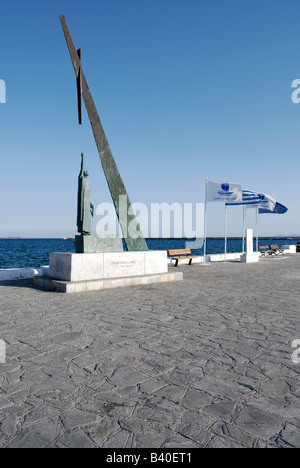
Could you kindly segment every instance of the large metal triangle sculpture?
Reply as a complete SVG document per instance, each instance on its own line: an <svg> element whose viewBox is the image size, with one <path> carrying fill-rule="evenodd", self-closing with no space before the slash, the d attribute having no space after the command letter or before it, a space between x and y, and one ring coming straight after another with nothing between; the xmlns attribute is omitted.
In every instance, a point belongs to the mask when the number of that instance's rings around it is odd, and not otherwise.
<svg viewBox="0 0 300 468"><path fill-rule="evenodd" d="M146 242L142 234L139 223L135 215L123 181L120 174L113 156L106 136L93 98L86 79L82 69L81 49L77 50L75 46L67 23L63 14L60 18L64 32L77 80L78 100L78 107L79 123L82 124L82 114L81 97L83 97L93 132L99 154L104 172L114 204L116 212L122 231L127 250L130 251L144 251L148 250ZM128 233L130 226L134 226L134 232L139 234L131 237ZM125 210L121 210L120 204L120 200L126 200Z"/></svg>

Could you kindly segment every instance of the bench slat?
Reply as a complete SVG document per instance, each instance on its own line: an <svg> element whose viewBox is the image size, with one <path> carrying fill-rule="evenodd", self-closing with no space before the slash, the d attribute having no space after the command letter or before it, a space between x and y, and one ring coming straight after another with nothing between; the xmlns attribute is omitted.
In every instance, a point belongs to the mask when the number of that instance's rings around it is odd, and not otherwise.
<svg viewBox="0 0 300 468"><path fill-rule="evenodd" d="M169 255L174 255L187 254L191 254L191 250L189 249L171 249L173 250L168 250Z"/></svg>

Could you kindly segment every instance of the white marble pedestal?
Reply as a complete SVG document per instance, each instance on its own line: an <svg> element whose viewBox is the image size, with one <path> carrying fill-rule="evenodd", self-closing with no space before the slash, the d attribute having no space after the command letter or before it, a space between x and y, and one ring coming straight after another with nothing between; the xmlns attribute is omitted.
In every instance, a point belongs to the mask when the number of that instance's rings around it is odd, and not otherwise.
<svg viewBox="0 0 300 468"><path fill-rule="evenodd" d="M254 263L259 261L259 253L253 251L253 230L251 229L247 229L246 232L246 253L244 253L241 257L241 262L244 263Z"/></svg>
<svg viewBox="0 0 300 468"><path fill-rule="evenodd" d="M50 253L49 273L47 278L35 278L34 282L38 286L50 290L55 290L61 292L70 293L104 289L116 287L122 287L177 280L181 280L183 276L181 272L169 273L168 268L167 251L162 251L124 252L110 252L81 254L71 253Z"/></svg>

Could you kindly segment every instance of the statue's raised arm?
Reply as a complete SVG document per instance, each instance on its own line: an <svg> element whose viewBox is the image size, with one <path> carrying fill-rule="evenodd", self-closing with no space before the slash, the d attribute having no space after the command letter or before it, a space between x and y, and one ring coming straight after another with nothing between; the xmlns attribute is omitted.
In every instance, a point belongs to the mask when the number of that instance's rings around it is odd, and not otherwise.
<svg viewBox="0 0 300 468"><path fill-rule="evenodd" d="M84 154L82 151L81 156L81 169L79 177L81 177L79 178L83 177L84 167Z"/></svg>

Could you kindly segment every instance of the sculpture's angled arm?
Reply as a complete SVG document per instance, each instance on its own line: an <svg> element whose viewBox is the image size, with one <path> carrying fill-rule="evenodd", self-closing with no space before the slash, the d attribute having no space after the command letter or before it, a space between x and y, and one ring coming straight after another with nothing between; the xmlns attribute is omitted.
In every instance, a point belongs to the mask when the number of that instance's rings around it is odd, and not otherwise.
<svg viewBox="0 0 300 468"><path fill-rule="evenodd" d="M148 250L146 242L140 230L140 227L135 215L133 213L132 205L130 201L124 184L114 159L95 104L86 79L81 66L81 62L72 38L64 15L61 15L60 17L66 40L77 79L80 71L81 76L82 94L86 107L94 135L102 165L115 207L117 216L123 233L125 243L128 250ZM127 196L127 213L121 217L119 202L122 196ZM137 238L133 238L128 235L128 226L133 221L137 225L136 231L140 233Z"/></svg>

